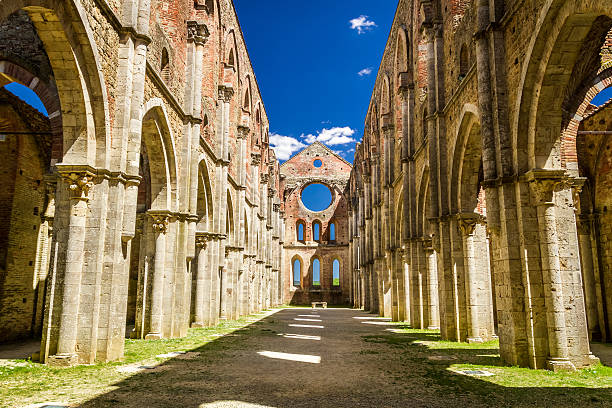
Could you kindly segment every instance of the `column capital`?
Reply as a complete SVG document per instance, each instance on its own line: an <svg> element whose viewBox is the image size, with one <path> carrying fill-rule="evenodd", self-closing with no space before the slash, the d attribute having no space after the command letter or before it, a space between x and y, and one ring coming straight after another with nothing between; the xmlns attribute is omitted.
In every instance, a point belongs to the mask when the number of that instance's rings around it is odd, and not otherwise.
<svg viewBox="0 0 612 408"><path fill-rule="evenodd" d="M460 228L463 234L468 236L473 234L475 229L476 225L482 222L482 217L480 214L467 212L469 213L461 213L457 214L457 220Z"/></svg>
<svg viewBox="0 0 612 408"><path fill-rule="evenodd" d="M259 153L251 153L251 163L253 166L257 166L260 165L261 161L261 154Z"/></svg>
<svg viewBox="0 0 612 408"><path fill-rule="evenodd" d="M223 102L229 103L234 94L234 90L232 86L222 85L220 85L218 90L219 98L219 99L225 101Z"/></svg>
<svg viewBox="0 0 612 408"><path fill-rule="evenodd" d="M88 201L89 197L89 192L93 184L94 174L87 171L69 171L67 172L60 172L60 177L67 183L71 199Z"/></svg>
<svg viewBox="0 0 612 408"><path fill-rule="evenodd" d="M572 186L570 179L568 179L564 170L553 170L535 169L525 173L525 178L530 184L531 189L535 196L536 200L536 205L553 205L554 192L555 192L564 190Z"/></svg>
<svg viewBox="0 0 612 408"><path fill-rule="evenodd" d="M207 246L207 242L212 238L206 233L196 233L196 247L200 249L205 250Z"/></svg>
<svg viewBox="0 0 612 408"><path fill-rule="evenodd" d="M167 212L154 212L150 211L147 213L152 219L152 227L155 232L163 234L166 234L169 224L170 218L170 214Z"/></svg>
<svg viewBox="0 0 612 408"><path fill-rule="evenodd" d="M210 33L206 25L202 22L190 20L191 21L187 21L187 40L192 41L197 45L203 46L207 41L210 35Z"/></svg>
<svg viewBox="0 0 612 408"><path fill-rule="evenodd" d="M248 126L240 125L237 128L238 132L237 133L237 139L246 139L249 133L250 133L250 129Z"/></svg>

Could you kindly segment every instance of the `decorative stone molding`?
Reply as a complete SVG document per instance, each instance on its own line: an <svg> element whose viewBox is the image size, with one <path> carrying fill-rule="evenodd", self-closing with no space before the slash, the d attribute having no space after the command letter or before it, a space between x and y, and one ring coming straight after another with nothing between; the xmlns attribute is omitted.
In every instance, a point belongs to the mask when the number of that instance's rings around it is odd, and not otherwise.
<svg viewBox="0 0 612 408"><path fill-rule="evenodd" d="M237 128L238 132L237 133L237 138L240 139L246 139L248 136L250 132L250 128L248 126L240 125Z"/></svg>
<svg viewBox="0 0 612 408"><path fill-rule="evenodd" d="M207 244L210 239L209 235L207 234L196 234L196 247L199 249L204 250L207 248Z"/></svg>
<svg viewBox="0 0 612 408"><path fill-rule="evenodd" d="M268 183L270 178L269 174L265 173L261 175L261 183Z"/></svg>
<svg viewBox="0 0 612 408"><path fill-rule="evenodd" d="M476 225L482 222L480 214L474 213L461 213L457 214L457 218L459 227L463 234L468 236L473 235Z"/></svg>
<svg viewBox="0 0 612 408"><path fill-rule="evenodd" d="M147 214L152 218L152 226L153 230L157 233L166 234L169 225L170 217L169 213L153 213L151 212Z"/></svg>
<svg viewBox="0 0 612 408"><path fill-rule="evenodd" d="M195 42L198 45L205 45L210 35L210 32L205 24L197 21L187 21L187 40Z"/></svg>
<svg viewBox="0 0 612 408"><path fill-rule="evenodd" d="M530 185L531 189L535 196L536 200L536 205L553 205L554 192L561 191L571 187L572 185L571 181L567 178L564 170L543 170L538 169L529 171L525 176Z"/></svg>
<svg viewBox="0 0 612 408"><path fill-rule="evenodd" d="M70 194L70 198L78 200L88 201L89 197L88 197L90 189L93 185L93 174L85 171L77 172L60 173L60 175L65 182L68 183L68 187Z"/></svg>
<svg viewBox="0 0 612 408"><path fill-rule="evenodd" d="M253 166L257 166L260 165L261 161L261 154L259 153L251 153L251 163Z"/></svg>
<svg viewBox="0 0 612 408"><path fill-rule="evenodd" d="M225 103L229 103L234 94L234 90L233 87L229 86L225 86L221 85L219 88L218 92L219 100L223 100Z"/></svg>

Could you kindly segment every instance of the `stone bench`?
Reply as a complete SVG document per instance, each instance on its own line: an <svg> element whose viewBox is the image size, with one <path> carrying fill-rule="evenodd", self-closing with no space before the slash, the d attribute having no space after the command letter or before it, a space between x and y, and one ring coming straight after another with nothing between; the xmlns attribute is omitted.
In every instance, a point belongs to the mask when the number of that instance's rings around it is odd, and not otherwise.
<svg viewBox="0 0 612 408"><path fill-rule="evenodd" d="M320 305L320 307L325 308L327 308L327 302L312 302L312 308L314 309L318 306Z"/></svg>

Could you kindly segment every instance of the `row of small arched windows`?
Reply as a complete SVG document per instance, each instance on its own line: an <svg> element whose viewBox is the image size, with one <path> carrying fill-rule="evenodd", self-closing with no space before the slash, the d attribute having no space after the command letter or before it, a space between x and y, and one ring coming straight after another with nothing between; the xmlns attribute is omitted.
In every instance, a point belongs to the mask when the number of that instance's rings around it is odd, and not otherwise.
<svg viewBox="0 0 612 408"><path fill-rule="evenodd" d="M311 286L316 287L321 286L321 266L319 258L314 258L312 262ZM293 262L293 286L298 287L302 286L302 261L297 257ZM340 287L340 262L338 259L334 259L332 263L332 287Z"/></svg>
<svg viewBox="0 0 612 408"><path fill-rule="evenodd" d="M296 224L296 235L297 241L301 242L305 242L306 238L306 234L305 225L304 221L299 220ZM313 241L320 242L322 234L322 226L321 221L315 220L312 224ZM328 229L328 240L332 242L336 241L336 226L335 222L330 222Z"/></svg>

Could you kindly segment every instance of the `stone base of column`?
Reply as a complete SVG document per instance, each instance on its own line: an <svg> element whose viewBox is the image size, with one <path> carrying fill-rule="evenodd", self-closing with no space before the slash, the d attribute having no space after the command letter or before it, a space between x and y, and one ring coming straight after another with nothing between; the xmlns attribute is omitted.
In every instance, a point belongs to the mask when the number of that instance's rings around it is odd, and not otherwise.
<svg viewBox="0 0 612 408"><path fill-rule="evenodd" d="M193 328L201 328L205 327L204 323L200 322L193 322L190 327Z"/></svg>
<svg viewBox="0 0 612 408"><path fill-rule="evenodd" d="M467 338L466 342L470 344L475 343L484 343L484 340L482 338L478 337L474 337L472 338Z"/></svg>
<svg viewBox="0 0 612 408"><path fill-rule="evenodd" d="M438 330L441 328L438 326L428 326L427 329L430 330Z"/></svg>
<svg viewBox="0 0 612 408"><path fill-rule="evenodd" d="M162 334L160 333L150 333L145 336L145 340L157 340L162 339Z"/></svg>
<svg viewBox="0 0 612 408"><path fill-rule="evenodd" d="M576 371L576 368L572 362L567 359L547 359L547 369L554 372L565 371Z"/></svg>
<svg viewBox="0 0 612 408"><path fill-rule="evenodd" d="M78 358L78 354L57 354L59 355L49 356L47 360L47 364L52 367L69 367L74 366L79 364Z"/></svg>

